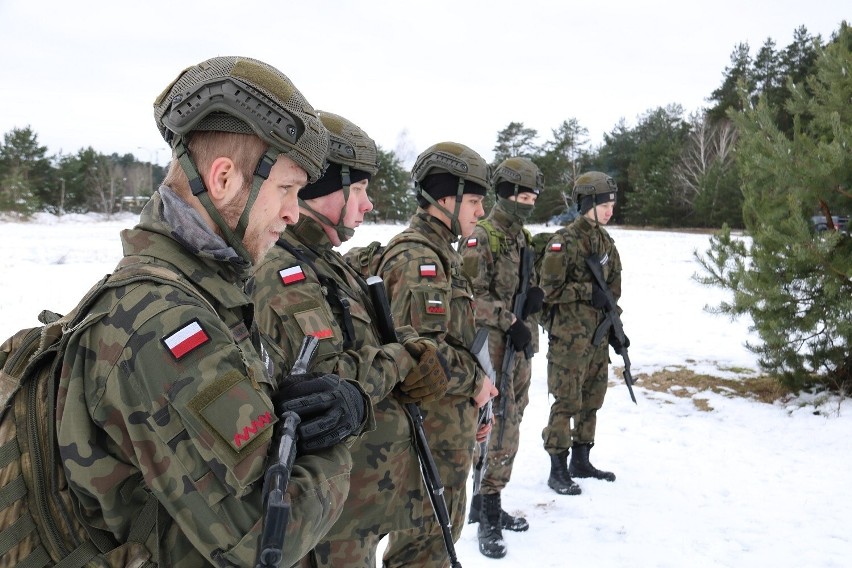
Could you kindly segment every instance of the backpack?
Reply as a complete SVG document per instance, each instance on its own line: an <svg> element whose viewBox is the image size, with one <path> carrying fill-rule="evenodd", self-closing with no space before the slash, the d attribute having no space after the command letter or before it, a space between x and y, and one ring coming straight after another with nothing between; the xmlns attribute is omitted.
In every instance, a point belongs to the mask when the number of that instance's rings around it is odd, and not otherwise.
<svg viewBox="0 0 852 568"><path fill-rule="evenodd" d="M118 543L110 532L83 524L77 512L78 505L69 488L59 455L55 429L57 387L65 350L70 339L101 319L103 314L89 314L90 309L104 291L142 279L177 285L197 297L198 293L171 270L154 265L132 264L121 268L97 282L72 311L64 316L45 310L38 315L41 326L20 330L0 345L0 567L13 566L32 568L55 566L67 567L132 565L140 567L156 565L157 557L149 561L150 554L143 544L157 525L159 502L151 494L140 514L133 520L127 542Z"/></svg>

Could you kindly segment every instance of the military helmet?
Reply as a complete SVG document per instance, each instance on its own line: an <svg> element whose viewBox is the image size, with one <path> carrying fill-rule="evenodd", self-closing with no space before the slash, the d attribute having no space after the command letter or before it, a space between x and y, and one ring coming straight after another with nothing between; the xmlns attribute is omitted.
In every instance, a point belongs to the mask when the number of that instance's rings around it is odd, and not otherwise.
<svg viewBox="0 0 852 568"><path fill-rule="evenodd" d="M349 166L355 169L364 171L374 176L378 170L378 156L376 143L358 126L341 116L325 111L318 111L320 119L323 125L329 132L329 146L328 161L335 163Z"/></svg>
<svg viewBox="0 0 852 568"><path fill-rule="evenodd" d="M511 157L504 160L496 167L491 178L491 183L496 188L502 182L507 182L514 186L518 186L518 192L530 192L537 195L544 189L544 178L542 173L538 167L530 159L523 157Z"/></svg>
<svg viewBox="0 0 852 568"><path fill-rule="evenodd" d="M490 168L487 162L476 152L465 145L453 142L440 142L426 149L418 156L412 169L412 177L418 185L428 175L439 173L448 173L487 189L490 185Z"/></svg>
<svg viewBox="0 0 852 568"><path fill-rule="evenodd" d="M251 58L230 56L212 58L184 70L154 101L154 117L163 138L174 148L184 136L193 131L216 131L255 134L276 150L294 161L306 171L310 182L321 177L328 149L328 134L312 107L288 78L272 66Z"/></svg>
<svg viewBox="0 0 852 568"><path fill-rule="evenodd" d="M593 171L581 174L575 181L572 196L573 200L577 204L581 214L590 209L594 205L605 203L616 200L617 190L617 186L613 178L601 172ZM587 197L591 197L591 199L583 199Z"/></svg>

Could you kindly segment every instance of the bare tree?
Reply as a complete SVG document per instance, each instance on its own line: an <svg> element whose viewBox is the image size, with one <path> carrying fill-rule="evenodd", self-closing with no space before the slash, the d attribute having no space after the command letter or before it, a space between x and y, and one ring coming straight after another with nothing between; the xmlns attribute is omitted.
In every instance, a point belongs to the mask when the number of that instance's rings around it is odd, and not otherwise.
<svg viewBox="0 0 852 568"><path fill-rule="evenodd" d="M685 151L680 162L674 170L675 184L675 196L690 208L694 208L696 200L704 191L708 190L708 176L713 169L727 170L733 163L734 157L733 152L737 137L736 129L730 121L722 120L711 124L706 115L700 116L692 115L691 120L692 125Z"/></svg>

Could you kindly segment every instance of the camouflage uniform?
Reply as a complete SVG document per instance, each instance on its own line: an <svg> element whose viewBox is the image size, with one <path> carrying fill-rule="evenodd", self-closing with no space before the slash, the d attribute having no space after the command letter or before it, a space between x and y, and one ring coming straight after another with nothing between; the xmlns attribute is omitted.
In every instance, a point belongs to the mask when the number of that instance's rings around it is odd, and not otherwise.
<svg viewBox="0 0 852 568"><path fill-rule="evenodd" d="M152 494L157 499L161 519L145 545L162 567L253 566L262 519L262 482L276 418L269 395L275 388L272 377L282 376L280 351L266 351L252 319L253 305L240 287L250 267L208 229L198 217L174 212L180 197L161 197L171 190L162 186L143 210L138 227L121 233L125 258L121 264L149 263L174 273L199 294L191 295L180 286L143 280L104 293L89 313L100 320L69 343L60 379L56 422L60 456L71 488L80 503L80 517L90 525L126 541L131 519L139 515ZM288 490L292 505L282 565L291 566L318 542L340 515L349 486L351 455L343 444L329 450L296 458ZM194 220L197 226L179 232L173 229ZM220 244L218 251L204 245Z"/></svg>
<svg viewBox="0 0 852 568"><path fill-rule="evenodd" d="M597 411L602 407L607 388L608 372L608 344L605 340L598 346L592 345L592 337L602 318L602 312L591 305L593 276L585 263L585 258L595 253L608 260L601 268L616 301L621 295L621 261L613 240L605 229L581 215L568 226L556 232L547 244L541 265L540 286L545 291L545 302L552 308L543 319L543 324L549 333L548 364L548 391L554 397L548 423L542 434L545 448L551 455L570 449L572 445L594 443ZM573 416L574 422L573 431L570 421Z"/></svg>
<svg viewBox="0 0 852 568"><path fill-rule="evenodd" d="M507 340L507 332L513 321L513 300L520 284L519 270L522 249L528 246L526 233L521 223L495 205L486 219L500 236L497 253L493 252L489 231L480 223L470 237L461 241L460 250L464 260L464 271L471 280L476 300L476 327L487 327L492 365L497 373L501 371ZM498 396L506 398L504 437L498 449L499 416L494 418L494 432L489 441L486 470L482 480L481 494L500 493L509 482L515 457L519 448L520 424L527 404L531 375L531 362L519 351L509 372L510 388ZM533 353L538 351L538 326L532 315L526 322L532 332ZM500 388L500 375L493 378ZM498 397L494 402L495 408L502 403Z"/></svg>
<svg viewBox="0 0 852 568"><path fill-rule="evenodd" d="M292 339L309 333L321 338L313 370L335 373L358 380L374 402L376 429L362 436L352 448L353 462L350 490L343 514L326 537L310 555L314 566L376 566L376 551L380 538L389 532L422 526L424 491L409 421L399 401L389 393L412 369L416 362L401 344L394 343L383 346L374 323L375 317L365 282L334 249L320 223L304 214L298 223L289 229L256 270L253 297L257 305L265 307L258 314L258 325L294 359L300 343ZM397 329L401 338L416 336L411 327Z"/></svg>
<svg viewBox="0 0 852 568"><path fill-rule="evenodd" d="M478 412L471 399L483 388L485 376L469 349L476 331L472 289L461 268L461 258L452 245L458 238L444 223L421 209L412 218L408 228L390 240L380 262L378 273L385 281L396 325L409 324L422 336L435 339L451 370L450 388L442 400L421 405L427 438L445 488L444 496L449 511L454 541L458 540L463 526L466 504L466 486L473 460L478 418ZM425 521L423 528L391 534L384 558L386 566L448 566L447 554L440 527L435 518L431 503L424 504Z"/></svg>

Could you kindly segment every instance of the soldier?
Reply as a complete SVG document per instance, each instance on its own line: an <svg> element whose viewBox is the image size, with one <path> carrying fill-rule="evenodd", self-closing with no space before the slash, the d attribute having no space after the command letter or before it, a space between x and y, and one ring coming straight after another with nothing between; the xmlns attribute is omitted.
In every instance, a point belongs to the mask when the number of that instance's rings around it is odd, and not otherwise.
<svg viewBox="0 0 852 568"><path fill-rule="evenodd" d="M490 437L487 454L487 466L481 482L480 494L473 497L468 522L479 522L479 548L483 555L494 558L503 558L507 552L501 530L526 531L529 527L525 518L512 516L501 508L501 492L509 481L519 445L520 425L527 404L531 375L531 365L525 354L525 348L531 353L538 351L538 324L531 316L541 310L543 293L539 287L528 288L522 316L519 320L513 312L514 299L521 286L520 266L523 249L531 246L531 237L524 227L545 181L539 169L529 158L512 157L503 161L495 170L491 180L497 195L497 201L486 219L480 220L473 234L460 242L459 250L464 260L464 271L471 280L476 300L476 325L488 328L490 350L493 367L500 374L509 337L513 349L517 352L508 371L508 389L503 388L498 377L497 382L505 401L498 400L494 403L500 407L505 402L505 411L502 417L495 415L495 427L498 434ZM531 265L526 277L527 285L535 280Z"/></svg>
<svg viewBox="0 0 852 568"><path fill-rule="evenodd" d="M358 126L332 113L320 112L320 119L330 132L329 166L321 179L300 190L300 221L285 233L256 271L255 303L263 308L258 313L258 323L294 357L299 347L298 337L309 333L321 339L315 369L357 379L373 400L377 428L361 437L352 448L353 462L349 494L342 516L310 556L310 566L375 567L378 542L386 533L421 526L425 496L410 425L401 402L423 402L437 399L446 391L449 381L434 341L418 337L410 325L396 330L401 342L383 345L375 324L376 316L364 281L333 248L350 238L373 206L367 194L370 178L378 171L376 144Z"/></svg>
<svg viewBox="0 0 852 568"><path fill-rule="evenodd" d="M118 270L140 274L125 285L106 291L92 307L89 327L73 337L64 360L57 405L59 453L83 520L95 531L123 543L133 536L141 519L150 527L142 538L145 551L128 544L112 565L209 566L255 566L263 509L263 482L275 424L284 410L295 410L303 420L298 429L299 450L287 491L292 504L281 566L291 566L316 544L339 517L349 488L351 455L345 443L372 419L368 398L360 388L333 375L288 375L282 352L262 338L253 319L253 304L242 289L253 264L261 259L287 225L298 220L297 191L321 175L329 138L312 108L284 74L265 63L244 57L217 57L183 70L153 103L157 127L175 152L165 180L145 207L136 228L121 232L124 255Z"/></svg>
<svg viewBox="0 0 852 568"><path fill-rule="evenodd" d="M617 192L616 184L612 178L600 172L586 172L576 179L573 196L581 216L568 226L557 231L547 244L541 265L540 284L545 294L545 301L552 309L543 323L549 334L548 365L548 390L554 398L548 422L542 433L545 450L550 454L551 470L548 485L560 495L577 495L582 491L571 477L615 480L614 473L598 470L589 461L589 453L595 442L596 413L602 406L607 389L608 369L608 346L603 341L598 347L592 344L593 334L603 318L602 309L605 305L605 295L594 279L584 259L596 252L602 260L602 271L616 302L621 292L621 261L613 240L604 228L612 216ZM617 352L621 349L611 334L610 340ZM573 447L569 468L567 458Z"/></svg>
<svg viewBox="0 0 852 568"><path fill-rule="evenodd" d="M474 338L475 320L472 289L461 268L461 258L452 244L461 236L469 236L475 228L477 219L483 215L482 202L489 186L488 166L481 156L462 144L443 142L432 146L419 155L412 170L418 206L408 228L391 239L378 264L378 274L385 280L396 325L411 324L421 336L434 339L448 362L451 372L449 389L441 400L423 404L424 428L445 489L444 496L450 514L453 541L457 541L460 535L466 509L466 482L471 469L476 441L483 441L491 425L478 429L478 410L497 394L491 377L486 376L469 349ZM448 566L447 554L440 527L431 514L427 513L424 528L391 534L385 555L386 565Z"/></svg>

